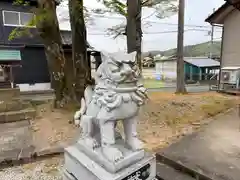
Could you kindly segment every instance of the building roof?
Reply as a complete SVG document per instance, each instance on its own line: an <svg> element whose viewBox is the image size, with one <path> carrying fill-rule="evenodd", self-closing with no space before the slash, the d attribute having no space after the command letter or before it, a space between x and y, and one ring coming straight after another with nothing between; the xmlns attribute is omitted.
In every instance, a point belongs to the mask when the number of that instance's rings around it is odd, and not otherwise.
<svg viewBox="0 0 240 180"><path fill-rule="evenodd" d="M14 65L18 64L19 66L21 59L21 52L20 50L16 50L10 49L12 50L6 49L0 49L0 65L4 65L4 66L9 65L13 65L16 64Z"/></svg>
<svg viewBox="0 0 240 180"><path fill-rule="evenodd" d="M217 67L219 66L220 68L220 62L209 58L203 57L184 57L184 61L195 66L200 67Z"/></svg>
<svg viewBox="0 0 240 180"><path fill-rule="evenodd" d="M207 57L184 57L184 61L195 66L200 67L220 67L220 62ZM157 60L156 61L156 62L169 61L175 61L178 59L175 57L171 57L173 58L168 58L160 60L161 59Z"/></svg>
<svg viewBox="0 0 240 180"><path fill-rule="evenodd" d="M211 24L221 24L221 26L224 22L224 19L233 11L237 8L240 10L240 0L224 0L227 2L225 3L213 13L209 16L207 18L205 21Z"/></svg>
<svg viewBox="0 0 240 180"><path fill-rule="evenodd" d="M225 3L213 13L209 16L208 17L205 21L211 24L222 24L224 23L224 19L235 9L233 6L226 2L227 3Z"/></svg>
<svg viewBox="0 0 240 180"><path fill-rule="evenodd" d="M61 30L60 33L61 33L62 41L63 45L66 45L71 46L72 44L72 35L71 31L67 30ZM89 51L98 51L96 50L95 50L87 41L87 47Z"/></svg>

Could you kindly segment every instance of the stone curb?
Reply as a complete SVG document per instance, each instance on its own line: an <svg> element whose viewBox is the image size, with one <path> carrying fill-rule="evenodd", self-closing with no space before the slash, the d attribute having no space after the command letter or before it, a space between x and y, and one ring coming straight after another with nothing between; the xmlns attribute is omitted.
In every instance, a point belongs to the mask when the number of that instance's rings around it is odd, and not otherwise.
<svg viewBox="0 0 240 180"><path fill-rule="evenodd" d="M164 87L151 88L147 88L148 90L152 90L165 89L172 89L177 87L175 86L162 86ZM206 85L187 85L186 88L193 87L209 87Z"/></svg>
<svg viewBox="0 0 240 180"><path fill-rule="evenodd" d="M53 94L54 92L54 90L43 90L41 91L24 91L20 92L20 95L32 95L43 94L41 95L48 94Z"/></svg>
<svg viewBox="0 0 240 180"><path fill-rule="evenodd" d="M213 179L204 174L190 168L186 166L179 162L177 162L167 157L162 154L157 154L156 157L158 162L160 162L181 172L185 174L200 180L213 180Z"/></svg>
<svg viewBox="0 0 240 180"><path fill-rule="evenodd" d="M235 91L231 92L231 91L217 90L218 94L219 93L230 95L239 96L240 94L240 92Z"/></svg>
<svg viewBox="0 0 240 180"><path fill-rule="evenodd" d="M36 110L31 108L27 108L29 109L18 110L20 111L14 111L4 112L0 113L0 124L3 123L8 123L21 121L25 120L34 119L36 115Z"/></svg>
<svg viewBox="0 0 240 180"><path fill-rule="evenodd" d="M47 158L55 156L62 155L64 152L64 148L60 146L55 146L46 148L43 149L38 151L34 150L32 152L28 153L20 153L17 158L11 159L5 159L0 161L0 170L3 169L14 166L17 166L29 163L31 163Z"/></svg>

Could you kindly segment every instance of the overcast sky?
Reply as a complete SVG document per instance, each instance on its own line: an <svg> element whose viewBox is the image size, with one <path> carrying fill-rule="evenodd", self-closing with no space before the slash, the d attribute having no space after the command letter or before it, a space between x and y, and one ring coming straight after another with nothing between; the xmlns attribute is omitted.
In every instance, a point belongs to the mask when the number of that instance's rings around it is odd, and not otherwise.
<svg viewBox="0 0 240 180"><path fill-rule="evenodd" d="M164 50L176 47L177 37L177 15L172 16L169 18L160 20L153 15L153 10L149 9L144 9L143 14L143 32L148 34L143 34L143 51L145 52L151 50ZM224 2L224 0L186 0L185 19L185 28L184 41L185 45L200 43L201 42L205 42L210 40L209 32L211 28L208 23L204 22L208 15L212 13L214 8L220 7ZM126 42L124 37L120 37L116 39L114 39L106 33L107 28L123 23L125 19L120 19L122 18L116 15L111 15L107 14L102 17L93 14L93 21L87 25L88 36L88 40L90 44L98 50L103 50L111 52L122 51L126 50ZM65 19L68 15L68 9L65 1L58 9L60 24L61 29L70 29L69 22ZM85 6L91 9L96 8L103 7L95 0L85 0ZM221 28L215 28L215 32L214 37L215 40L220 40L221 34Z"/></svg>

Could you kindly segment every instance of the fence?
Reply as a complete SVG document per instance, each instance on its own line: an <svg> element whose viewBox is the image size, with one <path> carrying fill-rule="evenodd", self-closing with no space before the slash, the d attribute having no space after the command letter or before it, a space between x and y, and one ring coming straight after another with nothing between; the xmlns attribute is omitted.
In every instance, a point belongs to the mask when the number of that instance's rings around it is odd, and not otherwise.
<svg viewBox="0 0 240 180"><path fill-rule="evenodd" d="M186 80L198 81L213 80L217 80L217 76L214 77L215 74L204 73L200 75L198 74L193 74L191 79L190 74L185 74L185 80L188 81ZM210 78L215 77L212 79Z"/></svg>

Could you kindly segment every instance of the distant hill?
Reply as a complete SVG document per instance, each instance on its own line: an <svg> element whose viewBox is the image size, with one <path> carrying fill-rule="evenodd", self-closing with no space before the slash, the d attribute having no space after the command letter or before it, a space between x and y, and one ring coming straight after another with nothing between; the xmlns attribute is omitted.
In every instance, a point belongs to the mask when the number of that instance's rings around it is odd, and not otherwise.
<svg viewBox="0 0 240 180"><path fill-rule="evenodd" d="M204 42L206 43L202 43L193 45L189 45L184 47L184 56L187 57L207 56L209 56L211 48L210 47L210 42ZM160 54L166 56L171 56L176 55L177 50L175 47L174 49L170 49L165 51L151 51L143 53L143 57L149 56L154 56L158 54ZM221 47L221 41L214 41L212 48L212 55L216 57L220 57Z"/></svg>

